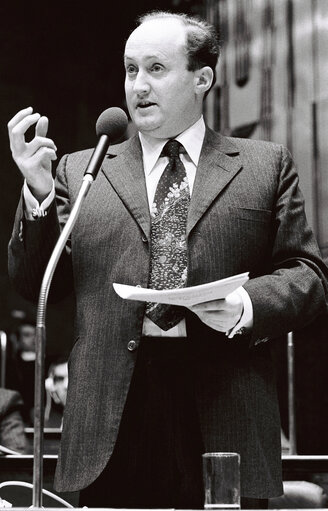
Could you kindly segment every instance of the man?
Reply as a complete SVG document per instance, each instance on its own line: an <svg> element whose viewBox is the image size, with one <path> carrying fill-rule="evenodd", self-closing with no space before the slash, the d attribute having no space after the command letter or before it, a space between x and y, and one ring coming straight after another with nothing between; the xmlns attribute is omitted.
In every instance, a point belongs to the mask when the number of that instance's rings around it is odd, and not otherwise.
<svg viewBox="0 0 328 511"><path fill-rule="evenodd" d="M68 381L68 372L67 361L65 357L59 357L51 363L45 383L46 392L45 423L46 427L53 427L62 428L62 417L64 408L66 404Z"/></svg>
<svg viewBox="0 0 328 511"><path fill-rule="evenodd" d="M143 18L126 43L124 63L126 70L125 90L129 112L139 132L134 138L110 148L76 225L53 282L52 296L58 298L74 285L77 307L77 338L69 360L69 384L55 488L60 491L81 490L81 505L116 507L203 507L201 453L208 451L231 451L240 452L242 507L264 507L268 498L282 493L279 416L268 339L305 324L326 309L327 271L305 218L297 175L287 150L271 143L223 138L206 127L202 115L203 100L214 80L219 48L212 27L188 17L156 12ZM57 170L56 189L57 209L53 201L51 162L56 158L54 142L47 138L47 119L28 108L18 113L8 124L13 156L25 178L24 196L19 207L9 251L10 273L18 290L31 300L37 297L41 276L59 232L76 197L91 151L85 151L64 157ZM122 300L114 293L112 282L158 288L196 285L248 271L251 279L226 299L200 304L188 310ZM36 137L26 144L25 131L36 122Z"/></svg>
<svg viewBox="0 0 328 511"><path fill-rule="evenodd" d="M16 391L3 388L0 388L0 454L9 454L13 451L14 452L23 454L28 452L28 448L27 441L24 430L24 424L22 416L23 402L20 394Z"/></svg>
<svg viewBox="0 0 328 511"><path fill-rule="evenodd" d="M24 321L17 327L15 339L13 337L13 345L14 351L8 359L7 380L7 386L12 389L17 390L21 396L23 400L22 414L25 425L29 426L33 426L34 407L34 388L35 356L35 339L36 329L33 321Z"/></svg>

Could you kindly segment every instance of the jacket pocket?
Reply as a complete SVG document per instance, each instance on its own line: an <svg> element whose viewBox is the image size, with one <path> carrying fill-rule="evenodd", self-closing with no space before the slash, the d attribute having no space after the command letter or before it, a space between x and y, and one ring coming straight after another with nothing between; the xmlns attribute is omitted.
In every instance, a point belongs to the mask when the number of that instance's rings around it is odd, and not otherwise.
<svg viewBox="0 0 328 511"><path fill-rule="evenodd" d="M254 221L258 222L267 223L270 221L272 215L272 211L264 209L246 208L241 208L237 207L237 208L230 207L229 209L232 216L236 216L242 220L249 221Z"/></svg>

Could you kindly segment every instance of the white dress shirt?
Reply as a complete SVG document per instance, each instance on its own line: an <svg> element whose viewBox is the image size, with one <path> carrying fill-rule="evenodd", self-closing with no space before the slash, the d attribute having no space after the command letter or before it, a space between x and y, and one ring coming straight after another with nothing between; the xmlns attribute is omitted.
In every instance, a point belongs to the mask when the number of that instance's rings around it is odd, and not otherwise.
<svg viewBox="0 0 328 511"><path fill-rule="evenodd" d="M139 133L140 142L142 147L143 161L149 207L150 209L153 202L157 185L162 174L168 162L168 156L159 158L164 146L169 139L157 139L150 136ZM185 167L189 185L190 193L192 195L196 172L205 135L205 125L203 117L202 117L185 131L174 138L182 144L186 152L180 155L181 160ZM34 197L25 182L24 186L25 214L28 219L34 219L45 215L48 208L55 197L55 193L54 184L52 190L48 197L40 204ZM185 320L181 320L177 325L167 331L164 331L148 318L144 316L143 329L143 336L182 337L186 337L186 327ZM242 316L233 329L225 333L230 339L233 335L243 327L251 328L253 319L253 310L251 301L249 296L245 289L240 287L237 291L242 299L244 307Z"/></svg>

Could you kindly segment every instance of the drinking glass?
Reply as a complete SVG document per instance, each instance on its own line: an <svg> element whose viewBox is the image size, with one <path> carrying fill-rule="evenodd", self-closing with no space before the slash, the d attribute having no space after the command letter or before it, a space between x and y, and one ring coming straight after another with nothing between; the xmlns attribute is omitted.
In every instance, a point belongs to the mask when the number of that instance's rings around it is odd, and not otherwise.
<svg viewBox="0 0 328 511"><path fill-rule="evenodd" d="M203 476L205 496L204 509L240 509L240 457L238 453L224 452L211 452L202 455L203 467Z"/></svg>

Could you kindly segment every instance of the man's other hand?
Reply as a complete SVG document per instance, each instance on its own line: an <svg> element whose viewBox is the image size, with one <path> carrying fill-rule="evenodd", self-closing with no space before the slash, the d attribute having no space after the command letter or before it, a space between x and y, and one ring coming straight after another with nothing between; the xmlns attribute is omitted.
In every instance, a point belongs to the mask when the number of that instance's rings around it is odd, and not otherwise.
<svg viewBox="0 0 328 511"><path fill-rule="evenodd" d="M219 299L190 306L189 309L197 315L203 323L204 323L215 330L222 332L229 332L239 321L243 313L243 301L238 292L234 291L228 295L225 299Z"/></svg>
<svg viewBox="0 0 328 511"><path fill-rule="evenodd" d="M12 155L15 162L26 180L27 184L35 198L41 203L49 194L52 188L52 176L51 171L52 161L57 159L56 152L57 148L52 140L46 137L48 129L48 118L37 113L33 113L33 108L29 107L18 112L8 123L8 130ZM26 131L35 124L35 135L31 141L27 142L25 138Z"/></svg>

